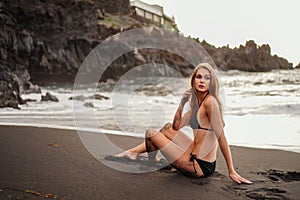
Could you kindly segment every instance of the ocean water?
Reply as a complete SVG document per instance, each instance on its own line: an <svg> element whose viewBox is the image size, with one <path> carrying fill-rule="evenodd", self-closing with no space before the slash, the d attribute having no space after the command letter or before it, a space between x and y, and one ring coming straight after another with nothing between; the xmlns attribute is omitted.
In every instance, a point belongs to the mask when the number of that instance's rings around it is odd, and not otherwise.
<svg viewBox="0 0 300 200"><path fill-rule="evenodd" d="M22 105L20 110L5 108L0 109L0 125L7 125L47 127L80 130L87 130L99 133L105 133L143 137L145 132L149 128L159 129L167 122L171 122L175 113L181 95L188 87L189 80L184 78L151 77L153 78L137 78L133 80L124 80L113 83L102 83L97 86L93 85L82 85L80 89L73 91L73 85L42 87L42 94L49 92L58 98L60 102L41 102L41 94L24 94L23 99L35 99L37 102L30 102L26 105ZM300 153L300 70L276 70L270 72L254 73L235 71L219 72L221 87L221 97L223 105L225 124L225 133L229 143L235 145L260 148L280 149ZM89 97L96 94L100 94L110 98L106 100L99 100ZM84 100L72 100L68 98L83 95ZM192 129L184 128L185 133L192 137ZM94 107L84 106L87 102Z"/></svg>

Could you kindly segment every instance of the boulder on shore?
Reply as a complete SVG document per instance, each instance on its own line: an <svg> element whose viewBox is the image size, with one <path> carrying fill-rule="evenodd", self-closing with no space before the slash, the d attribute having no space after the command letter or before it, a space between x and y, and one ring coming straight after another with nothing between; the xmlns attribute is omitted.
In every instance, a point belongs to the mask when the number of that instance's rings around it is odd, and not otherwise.
<svg viewBox="0 0 300 200"><path fill-rule="evenodd" d="M51 101L58 102L59 101L57 97L48 92L47 91L45 97L43 94L41 97L41 101Z"/></svg>

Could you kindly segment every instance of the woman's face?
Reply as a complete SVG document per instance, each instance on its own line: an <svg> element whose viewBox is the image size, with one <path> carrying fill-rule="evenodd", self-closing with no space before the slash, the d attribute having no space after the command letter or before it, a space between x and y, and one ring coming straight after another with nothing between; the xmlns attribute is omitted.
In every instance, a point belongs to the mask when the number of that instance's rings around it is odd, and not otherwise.
<svg viewBox="0 0 300 200"><path fill-rule="evenodd" d="M209 89L211 79L210 72L208 70L204 68L201 68L197 70L196 75L194 81L194 87L197 92L207 92Z"/></svg>

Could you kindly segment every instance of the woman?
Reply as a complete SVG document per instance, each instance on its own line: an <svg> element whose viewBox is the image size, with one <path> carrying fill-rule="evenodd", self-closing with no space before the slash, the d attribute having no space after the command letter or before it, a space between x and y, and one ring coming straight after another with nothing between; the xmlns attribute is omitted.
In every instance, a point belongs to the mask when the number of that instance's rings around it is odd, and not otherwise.
<svg viewBox="0 0 300 200"><path fill-rule="evenodd" d="M228 168L230 178L237 183L250 183L252 182L240 176L234 169L230 149L224 134L224 121L223 121L221 104L219 96L219 85L217 77L213 68L208 63L202 63L196 67L191 76L191 89L185 91L183 95L173 120L173 124L169 123L164 126L160 131L150 129L146 131L146 137L145 142L135 147L117 155L117 157L127 157L134 160L140 154L148 151L149 159L156 159L156 152L159 150L171 164L175 168L184 175L192 177L206 177L210 175L215 171L217 148L219 146L224 157ZM193 129L194 137L194 141L179 130L182 128L189 125ZM191 108L187 113L183 114L184 104L189 101Z"/></svg>

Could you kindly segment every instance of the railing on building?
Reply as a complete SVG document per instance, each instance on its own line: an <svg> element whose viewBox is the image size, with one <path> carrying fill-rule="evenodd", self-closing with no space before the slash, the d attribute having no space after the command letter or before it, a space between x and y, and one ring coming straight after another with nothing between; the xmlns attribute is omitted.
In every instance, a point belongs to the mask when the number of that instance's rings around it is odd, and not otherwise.
<svg viewBox="0 0 300 200"><path fill-rule="evenodd" d="M150 20L161 27L170 29L176 31L178 30L175 21L174 17L170 17L165 14L162 6L156 5L151 5L146 3L139 0L134 0L129 2L136 15L143 17L146 19Z"/></svg>

